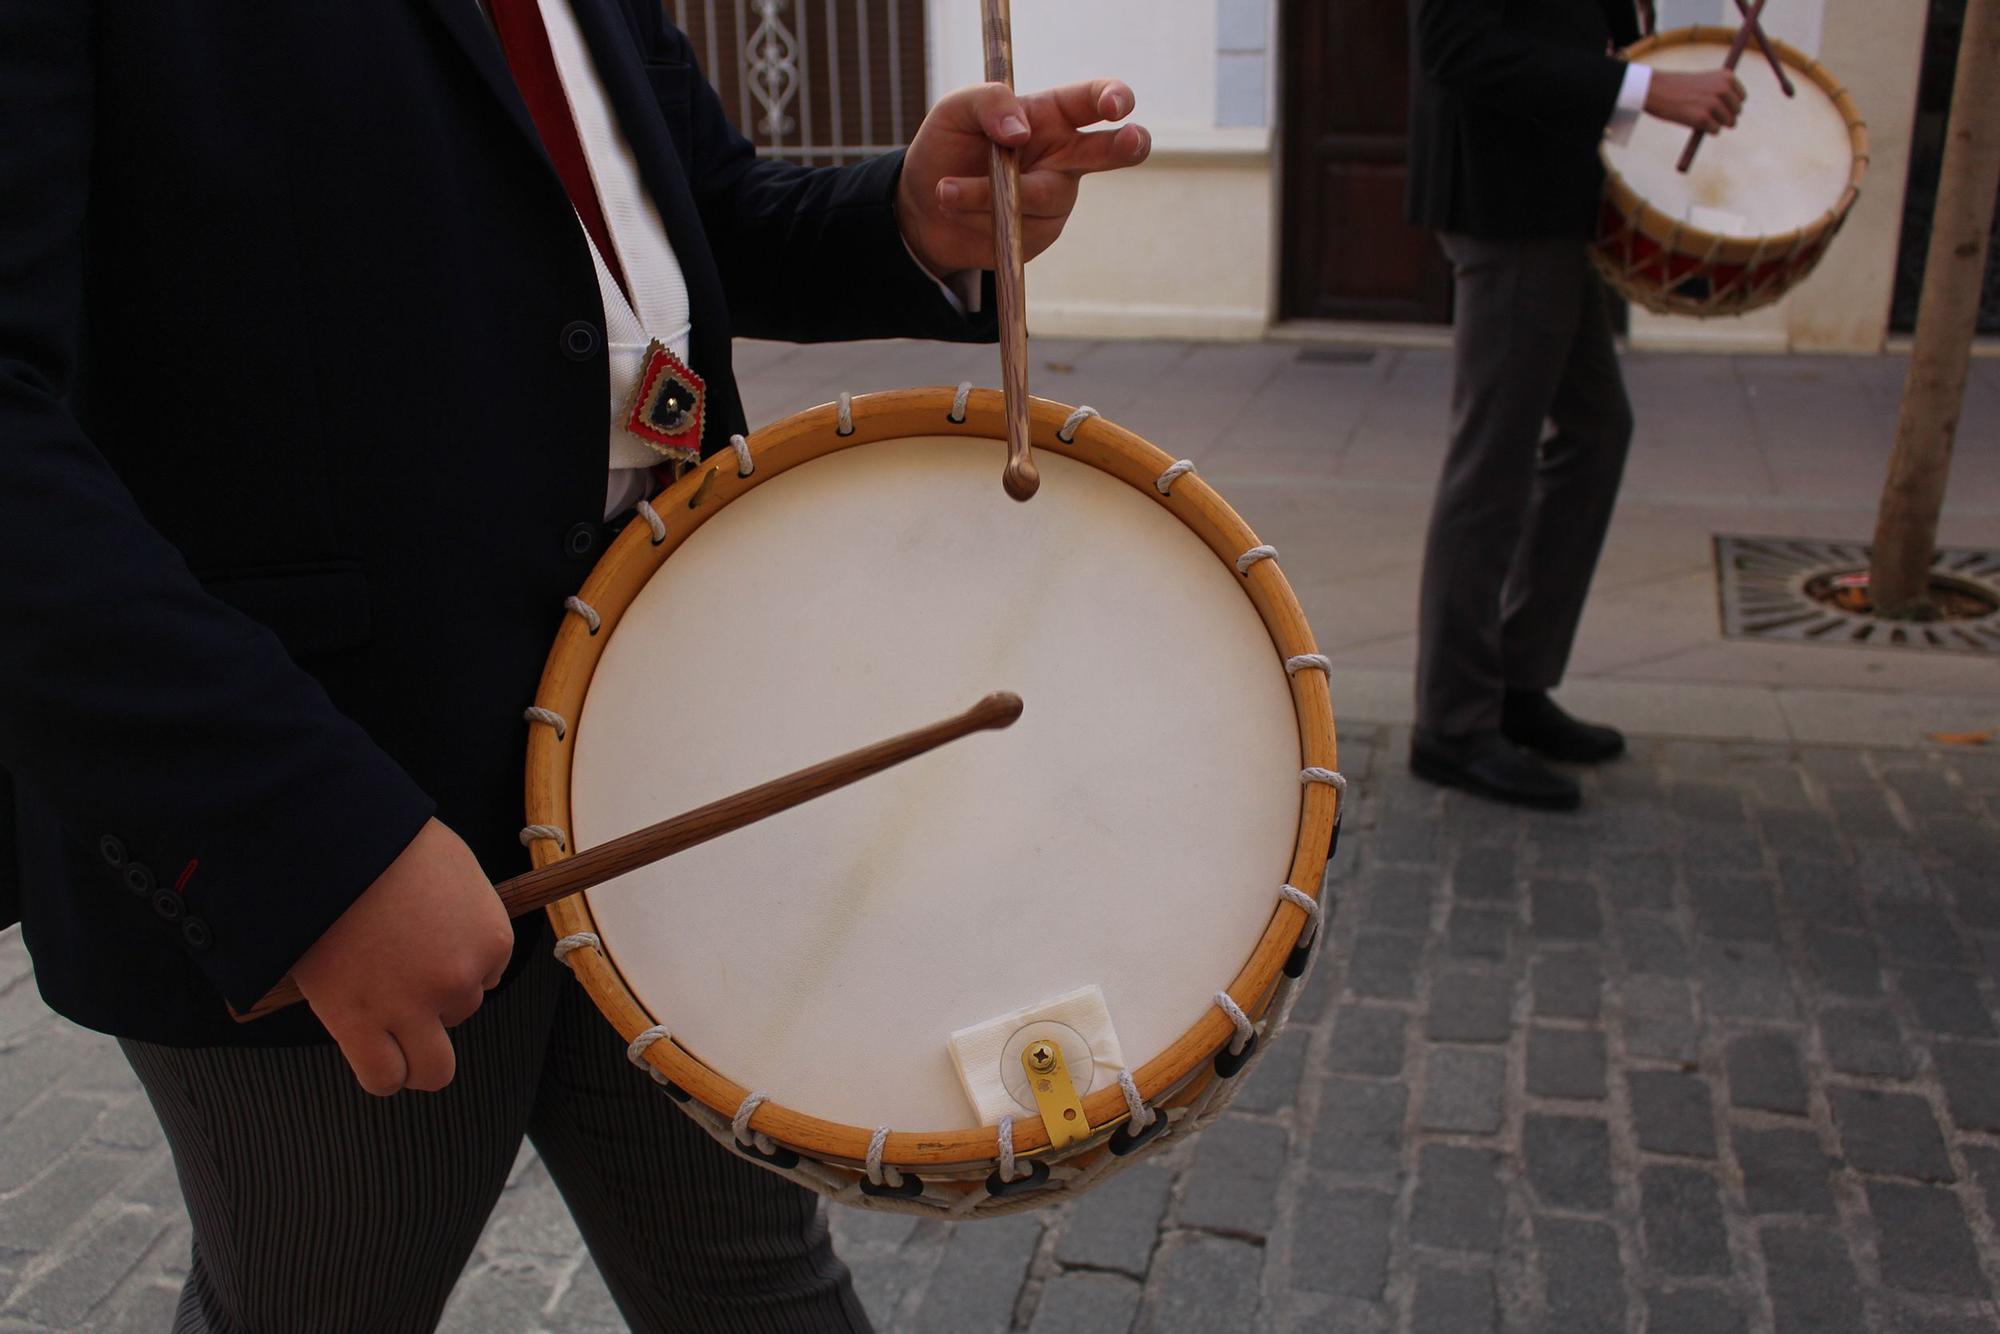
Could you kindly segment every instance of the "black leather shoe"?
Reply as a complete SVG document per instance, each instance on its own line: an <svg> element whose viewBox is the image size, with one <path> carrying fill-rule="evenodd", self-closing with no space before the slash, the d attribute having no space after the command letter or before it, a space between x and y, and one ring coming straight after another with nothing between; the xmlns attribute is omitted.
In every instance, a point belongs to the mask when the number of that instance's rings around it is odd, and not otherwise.
<svg viewBox="0 0 2000 1334"><path fill-rule="evenodd" d="M1414 775L1437 784L1459 788L1496 801L1546 810L1573 810L1580 804L1581 794L1577 783L1550 769L1495 730L1475 732L1463 737L1442 737L1420 728L1413 733L1409 764Z"/></svg>
<svg viewBox="0 0 2000 1334"><path fill-rule="evenodd" d="M1555 761L1570 763L1599 763L1616 757L1625 752L1625 738L1614 728L1582 722L1568 714L1551 700L1546 692L1507 690L1504 700L1501 731L1508 740Z"/></svg>

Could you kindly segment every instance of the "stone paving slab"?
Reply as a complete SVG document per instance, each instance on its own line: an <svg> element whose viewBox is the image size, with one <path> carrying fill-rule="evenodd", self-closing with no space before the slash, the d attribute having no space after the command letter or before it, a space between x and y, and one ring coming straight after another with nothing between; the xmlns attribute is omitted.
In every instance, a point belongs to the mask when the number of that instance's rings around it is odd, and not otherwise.
<svg viewBox="0 0 2000 1334"><path fill-rule="evenodd" d="M1332 881L1339 904L1323 956L1287 1030L1224 1121L1079 1199L1030 1215L961 1226L835 1209L833 1232L871 1314L885 1331L1204 1331L1231 1329L1667 1334L1671 1331L1943 1331L2000 1329L2000 1009L2000 918L1990 906L2000 859L2000 766L1984 753L1637 740L1632 757L1586 777L1587 809L1573 816L1511 812L1417 784L1401 767L1402 728L1349 724L1346 752L1356 798ZM0 943L0 1331L164 1329L186 1264L188 1232L157 1126L110 1044L42 1010L16 931ZM444 1320L454 1334L616 1330L623 1326L542 1166L525 1150ZM1715 911L1732 898L1760 905L1748 914Z"/></svg>

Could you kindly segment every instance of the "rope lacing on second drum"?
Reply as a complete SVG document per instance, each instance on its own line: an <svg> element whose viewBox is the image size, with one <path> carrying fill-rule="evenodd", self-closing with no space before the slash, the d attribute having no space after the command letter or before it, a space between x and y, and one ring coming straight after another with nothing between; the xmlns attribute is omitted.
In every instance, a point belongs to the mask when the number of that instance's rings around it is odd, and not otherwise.
<svg viewBox="0 0 2000 1334"><path fill-rule="evenodd" d="M1330 658L1326 655L1317 653L1310 653L1289 657L1284 661L1288 675L1295 676L1302 670L1313 669L1330 674L1331 670Z"/></svg>
<svg viewBox="0 0 2000 1334"><path fill-rule="evenodd" d="M1239 1005L1224 991L1215 992L1214 1001L1230 1019L1236 1030L1228 1049L1230 1055L1235 1056L1241 1054L1245 1046L1255 1035L1254 1025Z"/></svg>
<svg viewBox="0 0 2000 1334"><path fill-rule="evenodd" d="M1014 1116L1010 1113L1002 1116L997 1130L998 1144L998 1173L1001 1183L1011 1182L1016 1178L1015 1167L1015 1153L1013 1139Z"/></svg>
<svg viewBox="0 0 2000 1334"><path fill-rule="evenodd" d="M1130 1115L1129 1130L1135 1134L1150 1127L1158 1115L1143 1099L1130 1072L1122 1069L1117 1076Z"/></svg>
<svg viewBox="0 0 2000 1334"><path fill-rule="evenodd" d="M549 824L530 824L523 827L518 836L521 846L528 847L539 840L554 840L560 851L568 852L566 831L560 826Z"/></svg>
<svg viewBox="0 0 2000 1334"><path fill-rule="evenodd" d="M900 1188L903 1184L902 1173L893 1166L883 1164L882 1159L886 1140L890 1132L888 1126L879 1126L873 1131L865 1160L865 1171L870 1182L877 1186L885 1185L892 1189Z"/></svg>
<svg viewBox="0 0 2000 1334"><path fill-rule="evenodd" d="M1316 766L1307 766L1300 771L1301 781L1307 783L1317 783L1333 787L1338 795L1344 800L1348 785L1344 775L1336 771Z"/></svg>
<svg viewBox="0 0 2000 1334"><path fill-rule="evenodd" d="M565 719L556 711L532 705L524 711L523 717L525 721L553 727L557 741L563 741L566 737L567 725Z"/></svg>
<svg viewBox="0 0 2000 1334"><path fill-rule="evenodd" d="M765 1133L750 1129L750 1121L758 1107L768 1100L768 1094L753 1091L744 1098L732 1119L731 1127L738 1144L748 1147L753 1147L763 1154L770 1155L775 1151L775 1144Z"/></svg>
<svg viewBox="0 0 2000 1334"><path fill-rule="evenodd" d="M963 423L966 419L967 406L973 387L973 382L969 380L958 383L947 419L955 423Z"/></svg>
<svg viewBox="0 0 2000 1334"><path fill-rule="evenodd" d="M839 394L837 404L837 427L836 434L843 437L853 435L855 430L853 419L851 393L844 391Z"/></svg>
<svg viewBox="0 0 2000 1334"><path fill-rule="evenodd" d="M567 962L570 955L581 949L587 948L601 951L602 945L600 936L592 932L584 931L566 935L557 940L553 948L554 958L560 962Z"/></svg>
<svg viewBox="0 0 2000 1334"><path fill-rule="evenodd" d="M1180 459L1168 467L1155 481L1154 485L1158 493L1164 497L1171 495L1171 487L1174 481L1195 470L1195 465L1191 459Z"/></svg>
<svg viewBox="0 0 2000 1334"><path fill-rule="evenodd" d="M565 609L577 615L583 619L591 635L597 635L601 625L601 617L594 608L579 597L572 595L564 600Z"/></svg>
<svg viewBox="0 0 2000 1334"><path fill-rule="evenodd" d="M671 1036L666 1025L654 1025L640 1032L628 1045L627 1054L628 1061L645 1071L655 1083L665 1087L671 1082L668 1076L646 1060L646 1053L654 1044Z"/></svg>
<svg viewBox="0 0 2000 1334"><path fill-rule="evenodd" d="M751 476L754 471L754 461L750 447L746 437L740 434L732 434L729 438L729 443L736 456L738 466L737 477L742 478Z"/></svg>
<svg viewBox="0 0 2000 1334"><path fill-rule="evenodd" d="M1281 896L1300 908L1307 917L1306 927L1300 932L1299 945L1309 943L1316 935L1320 923L1321 907L1317 900L1291 884L1287 883L1281 886Z"/></svg>
<svg viewBox="0 0 2000 1334"><path fill-rule="evenodd" d="M1251 548L1236 559L1235 567L1241 575L1247 576L1252 567L1263 560L1275 559L1278 553L1275 547L1268 545L1259 545Z"/></svg>
<svg viewBox="0 0 2000 1334"><path fill-rule="evenodd" d="M664 542L666 535L665 524L648 500L642 499L635 503L635 509L649 529L651 545L657 546Z"/></svg>
<svg viewBox="0 0 2000 1334"><path fill-rule="evenodd" d="M1087 406L1080 406L1071 413L1057 431L1057 439L1066 444L1073 443L1077 431L1084 421L1101 415L1094 408Z"/></svg>

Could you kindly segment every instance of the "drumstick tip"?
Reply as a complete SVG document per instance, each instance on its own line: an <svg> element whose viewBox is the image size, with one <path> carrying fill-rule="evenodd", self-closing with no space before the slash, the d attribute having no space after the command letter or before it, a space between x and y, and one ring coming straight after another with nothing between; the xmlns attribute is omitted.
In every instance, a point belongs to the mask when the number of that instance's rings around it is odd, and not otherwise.
<svg viewBox="0 0 2000 1334"><path fill-rule="evenodd" d="M976 704L970 712L985 729L1000 730L1009 727L1022 716L1025 702L1017 694L1002 691L989 694Z"/></svg>
<svg viewBox="0 0 2000 1334"><path fill-rule="evenodd" d="M1030 459L1009 463L1003 475L1003 485L1008 495L1017 501L1025 502L1035 495L1039 486L1039 471Z"/></svg>

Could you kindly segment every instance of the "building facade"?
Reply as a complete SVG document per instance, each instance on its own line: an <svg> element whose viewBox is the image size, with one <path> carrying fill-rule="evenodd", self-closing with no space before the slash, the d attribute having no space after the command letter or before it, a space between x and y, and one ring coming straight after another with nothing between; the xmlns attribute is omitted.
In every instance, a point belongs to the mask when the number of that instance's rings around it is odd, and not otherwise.
<svg viewBox="0 0 2000 1334"><path fill-rule="evenodd" d="M1093 179L1061 245L1034 263L1028 279L1031 327L1040 335L1249 339L1297 333L1382 337L1449 323L1450 277L1433 241L1401 221L1408 92L1407 0L1012 0L1017 84L1028 88L1112 73L1132 83L1155 148L1146 167ZM1849 89L1870 126L1871 164L1859 203L1819 271L1783 302L1744 317L1704 321L1631 312L1629 333L1635 346L1875 353L1910 315L1963 0L1766 0L1766 30L1824 63ZM767 151L811 161L840 161L906 139L927 100L983 76L978 0L668 0L670 12L691 32L732 113ZM1736 21L1735 0L1655 0L1661 28Z"/></svg>

